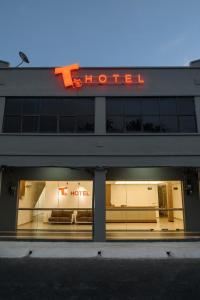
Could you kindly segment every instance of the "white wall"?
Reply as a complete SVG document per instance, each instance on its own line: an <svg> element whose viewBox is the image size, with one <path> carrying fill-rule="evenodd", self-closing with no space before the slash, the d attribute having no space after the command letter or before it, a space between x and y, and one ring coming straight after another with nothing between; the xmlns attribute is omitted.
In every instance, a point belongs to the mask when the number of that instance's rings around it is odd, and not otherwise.
<svg viewBox="0 0 200 300"><path fill-rule="evenodd" d="M37 202L35 198L37 187L37 182L31 181L26 181L25 188L25 195L19 201L19 207L22 208L67 208L71 209L78 208L92 208L93 185L93 181L71 181L67 182L63 181L46 181L46 184ZM24 224L32 221L34 216L41 215L44 221L48 221L48 218L51 214L51 210L47 211L18 211L18 225ZM60 191L59 192L59 187L67 187L67 195L62 195ZM76 191L81 191L80 195L73 195L70 193ZM85 195L83 195L83 191L86 191Z"/></svg>
<svg viewBox="0 0 200 300"><path fill-rule="evenodd" d="M39 182L35 181L26 181L25 184L25 191L24 196L22 196L19 200L19 208L34 208L36 201L37 201L36 196L37 194L38 196L38 184L40 184ZM24 211L22 211L18 210L18 225L24 224L32 221L33 217L33 211L28 211L30 210Z"/></svg>
<svg viewBox="0 0 200 300"><path fill-rule="evenodd" d="M63 181L55 182L57 181L47 181L46 184L44 197L40 198L38 202L38 207L43 208L77 208L91 208L92 206L92 185L93 185L92 181L69 181L68 183ZM79 188L81 191L85 191L89 193L89 195L71 195L71 192L76 191L78 190ZM66 187L67 189L67 195L62 195L60 191L59 192L59 187Z"/></svg>
<svg viewBox="0 0 200 300"><path fill-rule="evenodd" d="M182 208L182 194L181 183L179 182L175 183L172 183L172 187L173 203L173 208ZM181 211L174 211L174 218L178 219L183 220L183 212ZM176 189L177 188L179 189Z"/></svg>
<svg viewBox="0 0 200 300"><path fill-rule="evenodd" d="M141 206L158 206L158 192L157 185L139 184L111 184L111 204L117 206L115 207L123 205L138 207ZM148 188L152 188L149 191Z"/></svg>
<svg viewBox="0 0 200 300"><path fill-rule="evenodd" d="M61 181L47 181L46 186L37 204L37 207L44 208L65 208L69 209L80 208L92 208L92 185L93 185L92 181L71 181L67 182ZM51 210L43 211L43 222L48 222L48 219L51 215ZM88 192L89 195L79 195L77 196L70 193L78 190ZM59 192L59 187L66 187L67 195L62 195L60 190Z"/></svg>

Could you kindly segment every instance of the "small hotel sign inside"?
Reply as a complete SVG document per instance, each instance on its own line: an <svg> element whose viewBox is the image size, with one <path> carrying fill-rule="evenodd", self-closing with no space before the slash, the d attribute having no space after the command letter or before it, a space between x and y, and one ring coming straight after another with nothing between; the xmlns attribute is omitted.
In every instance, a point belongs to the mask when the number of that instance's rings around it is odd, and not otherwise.
<svg viewBox="0 0 200 300"><path fill-rule="evenodd" d="M142 85L144 84L144 80L140 74L127 73L123 74L113 73L107 74L99 73L95 75L93 74L85 74L80 77L80 76L75 77L72 75L72 71L79 70L80 68L79 64L72 64L72 65L61 67L55 68L55 74L61 74L64 84L64 86L68 88L68 87L79 88L85 85L98 85L96 84L103 85Z"/></svg>

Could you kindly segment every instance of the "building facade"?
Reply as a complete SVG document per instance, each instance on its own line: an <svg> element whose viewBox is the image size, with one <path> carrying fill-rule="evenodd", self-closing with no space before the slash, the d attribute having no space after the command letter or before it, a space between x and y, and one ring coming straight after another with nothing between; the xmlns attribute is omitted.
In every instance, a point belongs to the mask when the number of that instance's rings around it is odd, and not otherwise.
<svg viewBox="0 0 200 300"><path fill-rule="evenodd" d="M128 240L177 234L184 235L200 232L200 207L199 184L200 150L200 64L198 60L187 67L117 68L80 68L78 64L59 68L10 68L5 62L0 62L0 154L1 176L0 209L0 232L2 236L61 239L74 240L92 240L101 242L107 240Z"/></svg>

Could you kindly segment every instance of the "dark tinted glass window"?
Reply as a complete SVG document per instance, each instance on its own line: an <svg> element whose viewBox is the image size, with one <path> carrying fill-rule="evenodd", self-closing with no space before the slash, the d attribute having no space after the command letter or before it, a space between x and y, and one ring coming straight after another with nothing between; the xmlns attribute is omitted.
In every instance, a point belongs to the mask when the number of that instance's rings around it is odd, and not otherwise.
<svg viewBox="0 0 200 300"><path fill-rule="evenodd" d="M177 108L176 99L172 99L168 98L170 99L163 98L165 99L160 99L160 114L163 115L176 115L177 113Z"/></svg>
<svg viewBox="0 0 200 300"><path fill-rule="evenodd" d="M56 98L34 98L24 97L22 98L8 98L6 99L3 128L4 132L49 133L85 132L94 133L94 98L68 98L70 97Z"/></svg>
<svg viewBox="0 0 200 300"><path fill-rule="evenodd" d="M111 100L107 101L107 114L118 115L123 114L124 110L124 101L119 99L114 99L116 100Z"/></svg>
<svg viewBox="0 0 200 300"><path fill-rule="evenodd" d="M17 99L7 99L6 101L5 110L5 114L16 115L20 114L21 112L21 101Z"/></svg>
<svg viewBox="0 0 200 300"><path fill-rule="evenodd" d="M57 118L54 116L41 116L40 119L40 132L57 132Z"/></svg>
<svg viewBox="0 0 200 300"><path fill-rule="evenodd" d="M94 113L94 108L91 104L91 100L87 99L89 100L85 99L85 100L83 99L81 100L79 100L79 102L76 107L76 114L79 115L89 115Z"/></svg>
<svg viewBox="0 0 200 300"><path fill-rule="evenodd" d="M76 101L72 99L66 99L68 100L63 99L61 100L60 109L60 113L61 115L65 115L68 116L73 115L75 116L77 112L77 101Z"/></svg>
<svg viewBox="0 0 200 300"><path fill-rule="evenodd" d="M5 133L6 132L11 133L20 132L21 128L20 127L20 117L18 116L6 116L4 119L4 123L3 128Z"/></svg>
<svg viewBox="0 0 200 300"><path fill-rule="evenodd" d="M164 132L178 132L178 118L175 116L162 116L160 117L160 121L161 131Z"/></svg>
<svg viewBox="0 0 200 300"><path fill-rule="evenodd" d="M38 114L39 110L39 103L40 103L38 99L24 99L22 102L22 114L27 115L33 115Z"/></svg>
<svg viewBox="0 0 200 300"><path fill-rule="evenodd" d="M141 113L141 100L125 100L124 102L125 110L125 114L128 115L140 115Z"/></svg>
<svg viewBox="0 0 200 300"><path fill-rule="evenodd" d="M25 132L37 132L38 128L38 117L36 116L24 116L22 119L22 131Z"/></svg>
<svg viewBox="0 0 200 300"><path fill-rule="evenodd" d="M153 99L151 98L149 99L142 99L142 114L145 115L158 115L159 113L159 103L157 99Z"/></svg>
<svg viewBox="0 0 200 300"><path fill-rule="evenodd" d="M125 121L126 131L131 132L136 132L141 131L141 118L136 116L131 116L133 117L127 117Z"/></svg>
<svg viewBox="0 0 200 300"><path fill-rule="evenodd" d="M83 98L81 99L69 99L61 100L60 109L60 114L63 115L69 116L72 115L87 115L94 114L94 101L91 99L87 99Z"/></svg>
<svg viewBox="0 0 200 300"><path fill-rule="evenodd" d="M193 115L195 112L194 101L189 98L178 98L177 102L177 106L178 114L181 115Z"/></svg>
<svg viewBox="0 0 200 300"><path fill-rule="evenodd" d="M107 98L106 113L106 120L107 132L156 132L175 132L197 132L194 101L193 97L131 97L129 98Z"/></svg>
<svg viewBox="0 0 200 300"><path fill-rule="evenodd" d="M47 115L47 114L50 115L56 115L58 113L59 107L59 99L55 100L56 99L42 99L40 102L40 106L39 110L40 114Z"/></svg>
<svg viewBox="0 0 200 300"><path fill-rule="evenodd" d="M107 128L108 132L123 132L124 128L123 123L123 117L113 116L109 116L107 120Z"/></svg>
<svg viewBox="0 0 200 300"><path fill-rule="evenodd" d="M76 121L75 117L71 116L66 116L68 117L60 117L59 128L60 128L60 132L74 132L75 130Z"/></svg>
<svg viewBox="0 0 200 300"><path fill-rule="evenodd" d="M158 116L144 116L142 122L143 120L143 130L146 132L159 132L160 130L160 121Z"/></svg>
<svg viewBox="0 0 200 300"><path fill-rule="evenodd" d="M180 131L182 132L186 132L190 133L191 132L195 132L196 130L196 122L194 117L192 116L181 116L179 117Z"/></svg>
<svg viewBox="0 0 200 300"><path fill-rule="evenodd" d="M77 119L77 131L80 132L90 132L94 131L94 122L93 117L89 116L79 116Z"/></svg>

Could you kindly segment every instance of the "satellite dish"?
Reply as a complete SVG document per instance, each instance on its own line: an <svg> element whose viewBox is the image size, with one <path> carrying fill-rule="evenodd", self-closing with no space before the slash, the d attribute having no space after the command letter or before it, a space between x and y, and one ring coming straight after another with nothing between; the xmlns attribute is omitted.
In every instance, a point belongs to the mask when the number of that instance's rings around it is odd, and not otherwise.
<svg viewBox="0 0 200 300"><path fill-rule="evenodd" d="M28 63L29 63L29 60L25 53L24 53L20 51L19 54L19 55L21 58L23 62Z"/></svg>
<svg viewBox="0 0 200 300"><path fill-rule="evenodd" d="M18 67L24 63L25 62L26 63L30 63L30 62L26 54L21 51L20 50L19 55L21 59L21 62L15 67Z"/></svg>

